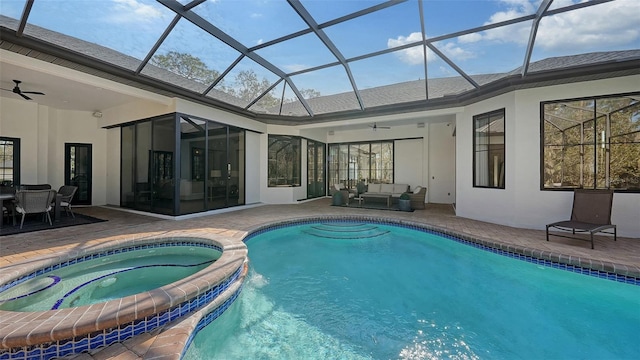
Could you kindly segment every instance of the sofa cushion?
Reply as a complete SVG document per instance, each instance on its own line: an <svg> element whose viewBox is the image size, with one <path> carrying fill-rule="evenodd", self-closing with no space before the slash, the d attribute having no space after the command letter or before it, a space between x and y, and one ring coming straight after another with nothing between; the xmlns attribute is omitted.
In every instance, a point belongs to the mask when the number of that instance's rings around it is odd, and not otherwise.
<svg viewBox="0 0 640 360"><path fill-rule="evenodd" d="M371 184L371 182L368 186L367 192L376 193L382 192L381 191L381 184Z"/></svg>
<svg viewBox="0 0 640 360"><path fill-rule="evenodd" d="M389 194L393 193L394 187L394 185L392 184L381 184L380 192L383 193L389 193Z"/></svg>
<svg viewBox="0 0 640 360"><path fill-rule="evenodd" d="M418 186L414 189L413 194L418 194L420 192L421 188L421 186Z"/></svg>
<svg viewBox="0 0 640 360"><path fill-rule="evenodd" d="M393 189L392 193L396 193L394 194L401 193L399 194L406 192L408 188L408 184L393 184Z"/></svg>

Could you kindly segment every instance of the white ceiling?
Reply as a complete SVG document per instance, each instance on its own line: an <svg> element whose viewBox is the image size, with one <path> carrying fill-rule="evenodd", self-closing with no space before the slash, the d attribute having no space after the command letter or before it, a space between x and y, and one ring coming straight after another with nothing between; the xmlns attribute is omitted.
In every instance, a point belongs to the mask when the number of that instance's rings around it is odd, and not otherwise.
<svg viewBox="0 0 640 360"><path fill-rule="evenodd" d="M14 79L22 81L20 87L22 91L37 91L45 93L44 95L25 94L34 99L30 101L57 109L87 111L101 110L125 104L139 99L127 94L91 84L84 83L67 77L40 71L6 62L0 57L0 88L11 90L15 87ZM1 90L0 96L23 101L28 101L10 91Z"/></svg>

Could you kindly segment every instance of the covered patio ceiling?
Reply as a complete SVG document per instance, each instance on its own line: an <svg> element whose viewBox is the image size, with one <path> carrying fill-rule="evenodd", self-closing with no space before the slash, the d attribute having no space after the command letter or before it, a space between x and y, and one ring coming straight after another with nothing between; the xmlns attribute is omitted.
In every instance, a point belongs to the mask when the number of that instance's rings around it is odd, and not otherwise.
<svg viewBox="0 0 640 360"><path fill-rule="evenodd" d="M276 0L271 1L181 0L109 0L83 1L3 0L0 9L1 48L7 50L169 96L177 96L208 104L270 123L302 124L401 112L457 106L512 89L639 73L640 35L635 14L640 13L640 2L633 0L432 1L428 0L360 1ZM46 104L47 98L75 92L82 96L102 91L93 97L102 101L86 99L83 104L95 110L129 101L130 95L97 86L75 86L72 80L53 74L34 76L15 63L2 65L2 89L13 89L13 80L22 80L23 91L36 90L48 95L32 95L33 101ZM17 96L10 91L2 91L0 96Z"/></svg>

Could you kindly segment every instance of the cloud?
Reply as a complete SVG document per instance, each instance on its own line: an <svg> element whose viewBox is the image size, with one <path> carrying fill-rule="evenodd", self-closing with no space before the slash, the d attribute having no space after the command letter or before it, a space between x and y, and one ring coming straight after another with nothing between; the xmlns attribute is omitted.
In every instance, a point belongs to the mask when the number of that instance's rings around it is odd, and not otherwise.
<svg viewBox="0 0 640 360"><path fill-rule="evenodd" d="M461 47L457 46L457 44L453 42L445 43L444 47L439 48L447 57L453 60L465 60L477 57L474 53L466 50Z"/></svg>
<svg viewBox="0 0 640 360"><path fill-rule="evenodd" d="M308 65L298 64L288 64L290 65L285 65L283 68L285 69L287 73L290 73L299 71L304 70L309 68L309 66Z"/></svg>
<svg viewBox="0 0 640 360"><path fill-rule="evenodd" d="M400 59L402 61L408 64L414 65L423 64L424 55L422 46L414 46L414 47L394 52ZM475 57L473 53L463 49L452 42L448 42L443 46L439 48L446 56L453 60L463 60ZM395 39L388 39L387 44L388 48L395 48L409 43L413 43L418 41L422 41L422 36L420 32L415 32L407 36L400 36ZM429 49L427 49L427 58L428 62L434 61L439 57Z"/></svg>
<svg viewBox="0 0 640 360"><path fill-rule="evenodd" d="M638 14L640 14L640 1L634 0L618 0L574 11L543 18L540 24L536 39L536 45L547 51L574 49L593 49L595 43L599 46L614 47L629 44L640 41L640 28L638 24ZM561 3L569 2L565 0Z"/></svg>
<svg viewBox="0 0 640 360"><path fill-rule="evenodd" d="M110 18L111 21L118 23L139 22L141 21L150 22L163 17L162 12L150 5L145 4L138 0L112 0L114 4L114 13Z"/></svg>
<svg viewBox="0 0 640 360"><path fill-rule="evenodd" d="M618 0L551 16L545 17L541 20L536 37L536 46L547 51L556 51L561 50L565 53L568 49L588 51L594 49L594 45L603 45L612 46L629 44L640 40L640 29L637 18L640 13L640 0ZM459 44L467 44L485 41L523 45L527 44L530 35L531 21L461 36L457 39ZM539 5L539 1L515 0L500 0L509 7L505 10L493 14L485 25L491 24L535 13ZM559 8L571 5L578 1L569 0L557 0L553 2L553 8Z"/></svg>

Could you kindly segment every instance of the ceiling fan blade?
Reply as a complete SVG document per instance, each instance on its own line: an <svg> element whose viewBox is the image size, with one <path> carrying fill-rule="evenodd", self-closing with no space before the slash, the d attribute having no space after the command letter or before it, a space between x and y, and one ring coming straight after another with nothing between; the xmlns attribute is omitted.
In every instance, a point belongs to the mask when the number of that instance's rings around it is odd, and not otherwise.
<svg viewBox="0 0 640 360"><path fill-rule="evenodd" d="M23 91L20 93L25 94L32 94L41 95L45 95L44 93L35 91Z"/></svg>
<svg viewBox="0 0 640 360"><path fill-rule="evenodd" d="M31 98L27 96L22 93L17 94L21 96L26 100L32 100Z"/></svg>

